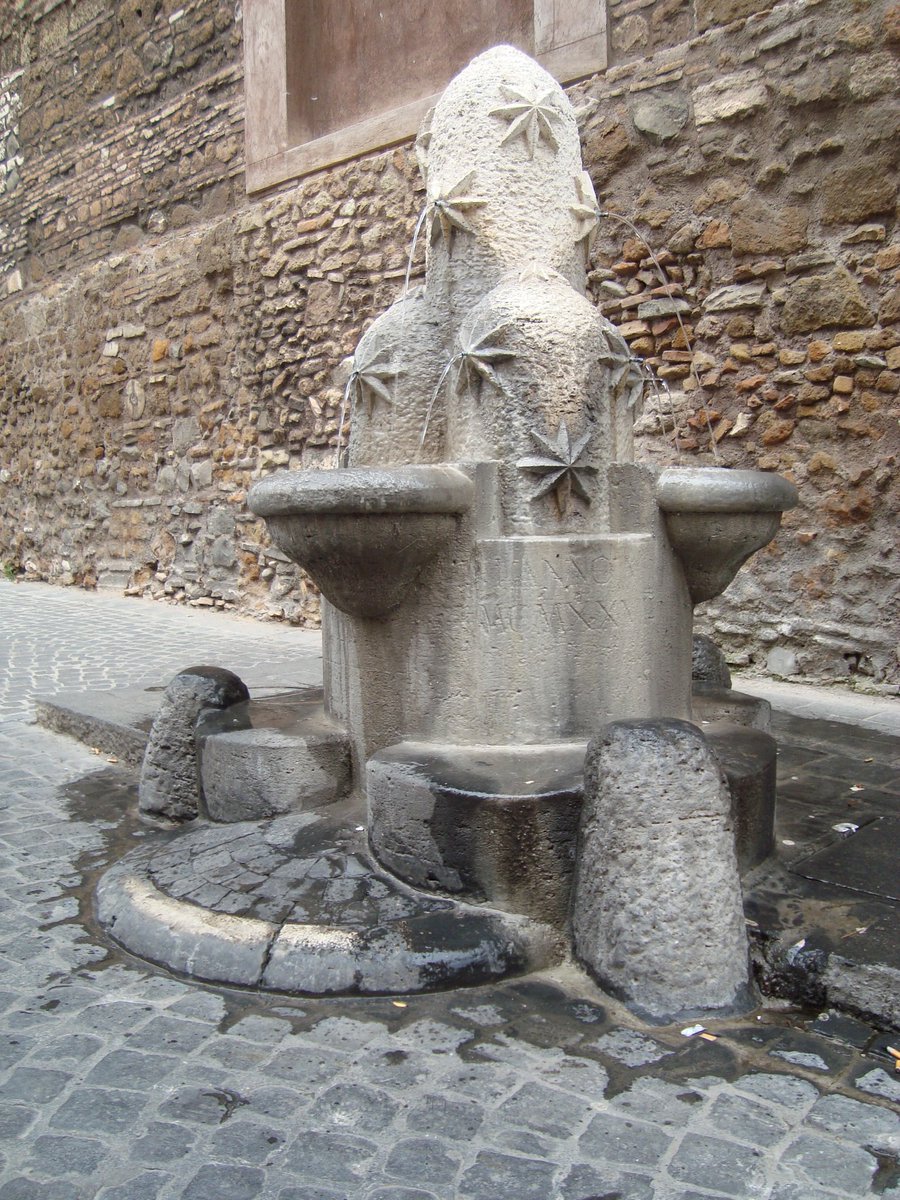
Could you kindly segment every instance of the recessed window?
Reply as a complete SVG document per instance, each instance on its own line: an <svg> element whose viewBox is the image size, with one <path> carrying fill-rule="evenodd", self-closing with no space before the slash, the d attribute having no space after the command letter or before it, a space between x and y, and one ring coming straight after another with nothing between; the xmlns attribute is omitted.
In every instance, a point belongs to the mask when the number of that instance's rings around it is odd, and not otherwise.
<svg viewBox="0 0 900 1200"><path fill-rule="evenodd" d="M247 184L250 193L410 137L449 79L480 51L498 43L512 43L535 57L563 83L590 74L606 66L605 0L398 0L244 0Z"/></svg>

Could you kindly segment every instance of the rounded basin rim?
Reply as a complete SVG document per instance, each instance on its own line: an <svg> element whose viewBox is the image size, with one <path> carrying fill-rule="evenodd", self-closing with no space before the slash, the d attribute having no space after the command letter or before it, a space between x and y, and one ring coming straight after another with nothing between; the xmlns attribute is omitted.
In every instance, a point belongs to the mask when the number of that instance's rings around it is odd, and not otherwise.
<svg viewBox="0 0 900 1200"><path fill-rule="evenodd" d="M665 512L715 512L726 513L783 512L796 506L800 498L795 485L777 473L759 470L739 470L722 467L675 467L662 470L657 480L656 497L659 508Z"/></svg>
<svg viewBox="0 0 900 1200"><path fill-rule="evenodd" d="M421 514L460 513L471 507L474 491L472 480L463 471L448 465L411 465L402 467L376 468L365 467L318 470L279 471L256 482L248 494L248 505L255 514L262 517L301 515L361 515L395 513L417 513Z"/></svg>

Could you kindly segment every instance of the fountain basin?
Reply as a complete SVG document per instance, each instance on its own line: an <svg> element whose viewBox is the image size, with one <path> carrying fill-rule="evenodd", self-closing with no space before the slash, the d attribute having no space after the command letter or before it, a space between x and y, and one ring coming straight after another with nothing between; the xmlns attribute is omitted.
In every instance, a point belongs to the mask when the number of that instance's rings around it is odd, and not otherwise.
<svg viewBox="0 0 900 1200"><path fill-rule="evenodd" d="M280 550L309 573L326 598L339 610L357 617L382 620L402 604L413 584L451 539L461 515L471 507L474 494L473 481L460 469L449 466L408 466L388 469L352 468L323 471L279 472L256 483L247 496L250 510L265 519L272 538Z"/></svg>
<svg viewBox="0 0 900 1200"><path fill-rule="evenodd" d="M681 561L692 601L696 604L719 595L733 579L741 565L774 537L780 525L782 513L796 506L799 496L794 485L779 475L770 472L713 468L669 468L660 473L656 487L657 504L663 513L669 541Z"/></svg>

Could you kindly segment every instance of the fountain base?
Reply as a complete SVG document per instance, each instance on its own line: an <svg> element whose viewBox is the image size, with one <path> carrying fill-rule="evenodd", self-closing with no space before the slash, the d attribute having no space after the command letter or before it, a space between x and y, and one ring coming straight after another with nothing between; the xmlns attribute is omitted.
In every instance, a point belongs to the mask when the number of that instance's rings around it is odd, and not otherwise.
<svg viewBox="0 0 900 1200"><path fill-rule="evenodd" d="M265 821L193 826L170 838L130 853L105 874L97 890L97 917L108 934L127 950L183 976L208 982L285 993L317 995L401 994L483 984L549 966L561 958L560 936L548 926L519 916L415 891L389 875L373 861L367 850L361 810L347 802L330 806L327 813L301 812Z"/></svg>

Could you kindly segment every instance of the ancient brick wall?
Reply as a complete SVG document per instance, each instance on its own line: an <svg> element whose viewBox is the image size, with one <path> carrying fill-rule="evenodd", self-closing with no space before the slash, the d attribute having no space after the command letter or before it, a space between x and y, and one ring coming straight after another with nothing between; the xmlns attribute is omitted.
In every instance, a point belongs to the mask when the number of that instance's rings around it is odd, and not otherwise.
<svg viewBox="0 0 900 1200"><path fill-rule="evenodd" d="M247 486L262 469L327 462L336 438L345 360L365 324L402 289L412 229L424 198L409 146L383 151L247 200L242 185L241 9L231 4L76 1L19 8L0 51L0 561L55 582L120 584L135 592L314 622L316 597L274 550L243 504ZM771 467L797 481L803 501L778 538L702 618L736 661L811 678L855 678L863 687L896 687L898 606L896 519L900 374L900 244L895 233L900 7L875 0L797 0L775 6L748 0L609 0L611 68L570 90L581 117L586 161L608 216L593 247L591 285L597 301L664 381L641 420L641 455L655 460Z"/></svg>

